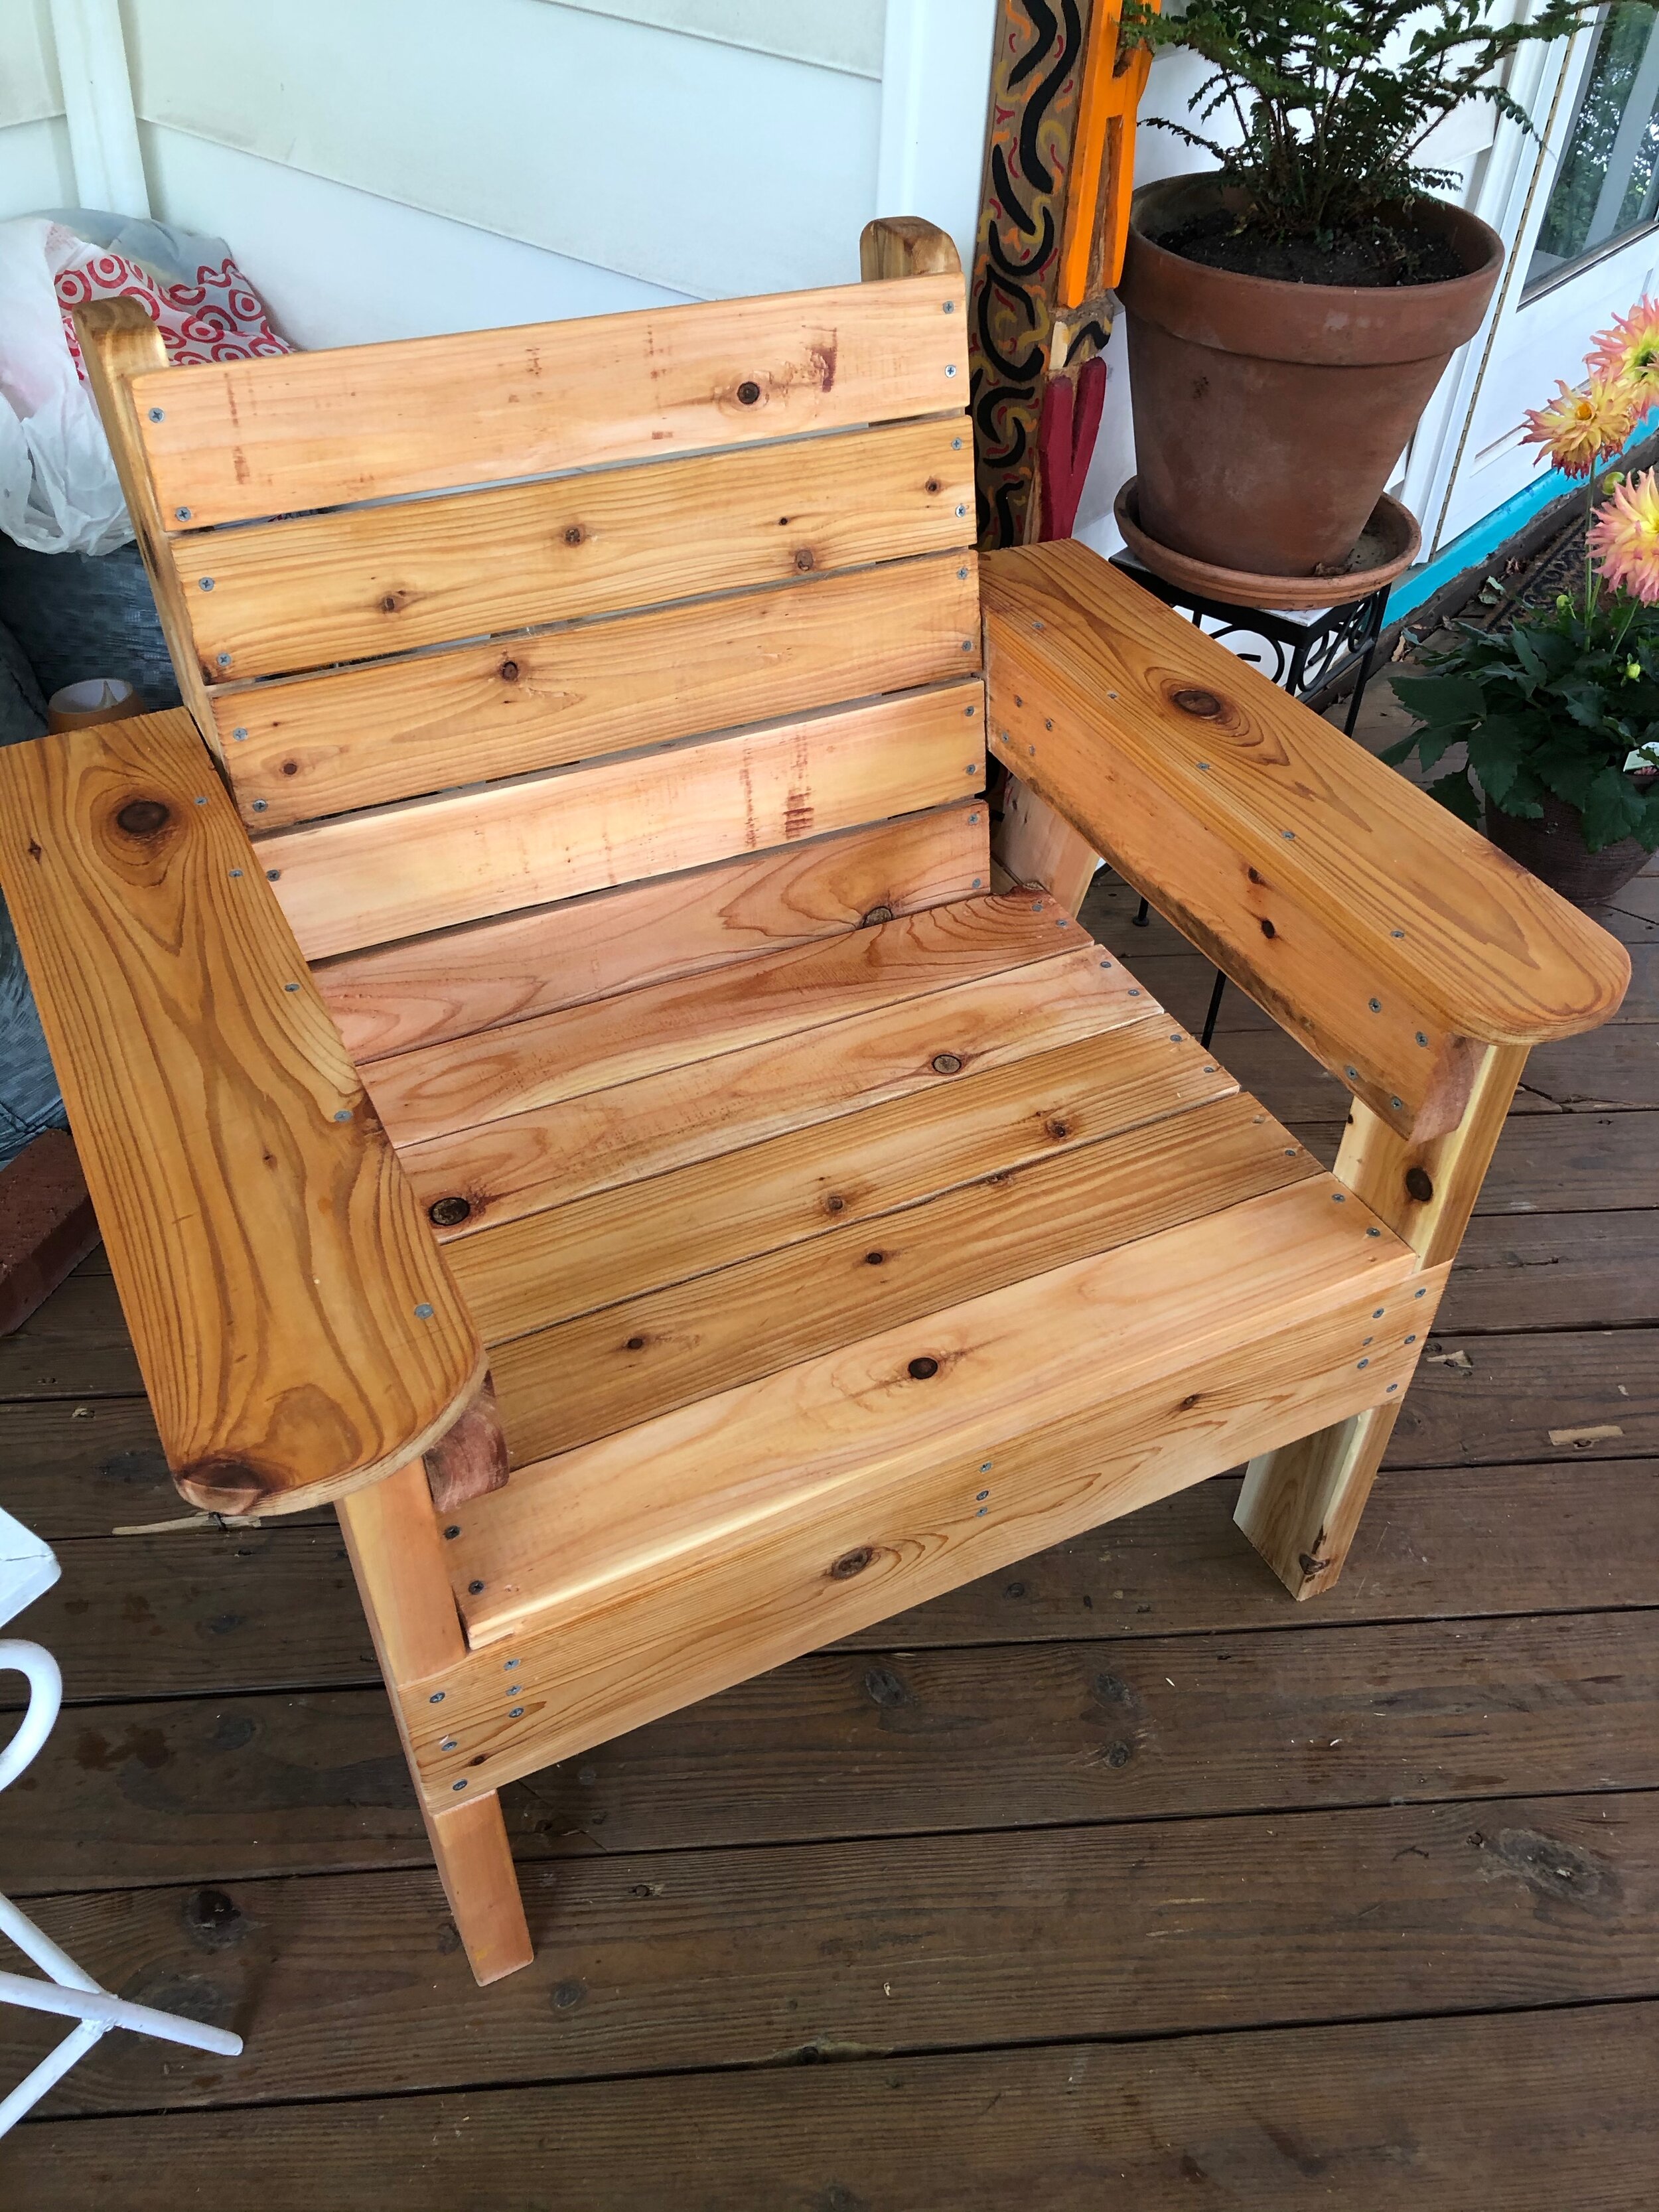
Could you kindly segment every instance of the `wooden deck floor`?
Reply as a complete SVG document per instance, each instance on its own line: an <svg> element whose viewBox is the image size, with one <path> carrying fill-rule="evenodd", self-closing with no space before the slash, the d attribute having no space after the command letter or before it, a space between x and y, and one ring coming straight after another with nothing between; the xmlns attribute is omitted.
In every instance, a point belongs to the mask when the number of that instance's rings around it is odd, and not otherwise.
<svg viewBox="0 0 1659 2212"><path fill-rule="evenodd" d="M253 1532L110 1534L178 1514L99 1255L0 1354L0 1500L58 1547L63 1582L23 1622L62 1657L71 1705L30 1774L0 1801L0 1882L122 1993L238 2027L249 2047L231 2063L112 2037L0 2151L0 2201L31 2211L171 2212L195 2203L275 2212L1189 2212L1210 2205L1260 2212L1652 2212L1659 2186L1659 872L1648 873L1606 918L1632 945L1637 978L1622 1021L1535 1058L1346 1577L1328 1598L1294 1607L1231 1528L1236 1480L1224 1477L610 1746L509 1793L539 1957L526 1973L477 1992L444 1911L331 1516ZM1346 1098L1312 1062L1230 994L1218 1049L1328 1159ZM1103 888L1090 916L1188 1023L1200 1020L1209 971L1118 887ZM37 2023L0 2012L0 2081L50 2039Z"/></svg>

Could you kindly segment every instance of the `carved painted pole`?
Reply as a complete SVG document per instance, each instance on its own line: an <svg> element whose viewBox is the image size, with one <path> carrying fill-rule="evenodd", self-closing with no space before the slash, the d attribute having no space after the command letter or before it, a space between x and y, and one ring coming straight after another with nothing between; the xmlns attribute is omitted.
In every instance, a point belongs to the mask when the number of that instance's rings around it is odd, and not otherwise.
<svg viewBox="0 0 1659 2212"><path fill-rule="evenodd" d="M1133 178L1134 115L1150 60L1144 50L1119 51L1120 0L1002 0L999 15L972 300L972 402L975 434L981 544L991 547L1070 535L1101 417L1105 386L1103 349L1111 329L1111 289L1121 270Z"/></svg>
<svg viewBox="0 0 1659 2212"><path fill-rule="evenodd" d="M1120 49L1121 0L1000 0L970 313L972 417L975 428L979 538L986 549L1070 536L1102 418L1107 377L1103 353L1111 331L1112 289L1121 272L1133 185L1135 112L1150 64L1146 51ZM993 801L994 856L1013 879L1042 885L1076 914L1098 862L1084 838L1016 777L1005 777Z"/></svg>

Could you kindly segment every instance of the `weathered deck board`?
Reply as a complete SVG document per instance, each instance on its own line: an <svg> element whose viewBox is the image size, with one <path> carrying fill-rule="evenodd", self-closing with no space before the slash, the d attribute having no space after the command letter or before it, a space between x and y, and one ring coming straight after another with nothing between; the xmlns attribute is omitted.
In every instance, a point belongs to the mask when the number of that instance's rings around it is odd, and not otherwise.
<svg viewBox="0 0 1659 2212"><path fill-rule="evenodd" d="M1260 1631L1316 1632L1350 1624L1659 1607L1659 1462L1587 1459L1567 1483L1552 1466L1471 1468L1449 1482L1440 1470L1386 1470L1342 1580L1316 1605L1287 1609L1278 1585L1232 1524L1237 1478L1200 1486L862 1632L848 1646L874 1650ZM376 1685L379 1678L337 1529L325 1523L222 1532L206 1530L61 1546L64 1577L31 1612L25 1625L59 1656L70 1705ZM13 1679L0 1675L0 1706L21 1694ZM8 1831L8 1802L0 1798L0 1836ZM34 1816L15 1800L15 1825Z"/></svg>
<svg viewBox="0 0 1659 2212"><path fill-rule="evenodd" d="M359 2212L520 2212L532 2173L538 2212L778 2212L782 2206L845 2212L1084 2212L1120 2204L1136 2212L1192 2212L1202 2192L1240 2212L1563 2212L1592 2175L1596 2212L1649 2212L1659 2153L1659 2006L1640 2004L1460 2019L1385 2022L1103 2046L1093 2041L840 2065L411 2097L267 2111L254 2127L240 2112L38 2124L15 2140L14 2173L27 2203L44 2212L119 2202L125 2212L175 2212L180 2203L255 2203L262 2212L315 2212L319 2173Z"/></svg>
<svg viewBox="0 0 1659 2212"><path fill-rule="evenodd" d="M796 2061L811 2055L978 2048L1017 2033L1024 2042L1136 2036L1650 1997L1659 1993L1659 1794L1607 1794L727 1850L606 1854L521 1869L536 1962L482 1992L473 1984L434 1875L422 1870L40 1900L41 1925L135 1999L177 2000L247 2036L240 2058L171 2061L165 2045L107 2037L52 2094L46 2110L87 2112L264 2101ZM0 2069L10 2074L40 2039L15 2013L0 2013Z"/></svg>
<svg viewBox="0 0 1659 2212"><path fill-rule="evenodd" d="M1178 1818L1659 1786L1659 1610L1582 1615L1157 1638L816 1654L543 1772L505 1793L510 1832L520 1859ZM78 1707L33 1771L35 1786L0 1823L0 1887L18 1894L425 1864L428 1848L386 1699L376 1688L295 1696L195 1698Z"/></svg>

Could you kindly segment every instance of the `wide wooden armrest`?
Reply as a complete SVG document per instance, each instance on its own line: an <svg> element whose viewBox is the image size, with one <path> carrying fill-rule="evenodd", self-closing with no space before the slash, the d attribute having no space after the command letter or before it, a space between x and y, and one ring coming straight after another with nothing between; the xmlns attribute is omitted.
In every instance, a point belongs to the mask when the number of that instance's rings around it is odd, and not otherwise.
<svg viewBox="0 0 1659 2212"><path fill-rule="evenodd" d="M1619 1007L1631 972L1625 948L1464 823L1082 544L1069 541L994 552L981 562L991 745L997 757L1401 1134L1431 1137L1458 1121L1482 1046L1531 1044L1596 1027Z"/></svg>
<svg viewBox="0 0 1659 2212"><path fill-rule="evenodd" d="M203 1509L242 1514L280 1514L360 1488L425 1451L463 1410L483 1374L479 1338L190 715L179 710L0 749L0 873L164 1448L181 1493Z"/></svg>

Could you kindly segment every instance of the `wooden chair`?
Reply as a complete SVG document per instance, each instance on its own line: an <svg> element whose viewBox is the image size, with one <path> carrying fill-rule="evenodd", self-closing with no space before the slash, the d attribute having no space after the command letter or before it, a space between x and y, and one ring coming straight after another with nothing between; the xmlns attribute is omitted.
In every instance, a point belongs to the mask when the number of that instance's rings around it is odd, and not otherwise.
<svg viewBox="0 0 1659 2212"><path fill-rule="evenodd" d="M83 310L81 334L189 705L0 752L0 866L167 1457L186 1499L224 1515L276 1515L336 1500L454 1917L481 1982L532 1955L496 1791L518 1777L1246 1459L1242 1527L1299 1597L1335 1579L1529 1046L1606 1019L1628 975L1622 949L1441 809L1073 543L975 557L964 290L948 246L918 225L874 228L861 287L179 370L128 302ZM1321 1167L1042 886L997 884L985 797L988 748L1346 1083L1355 1103L1335 1174Z"/></svg>

